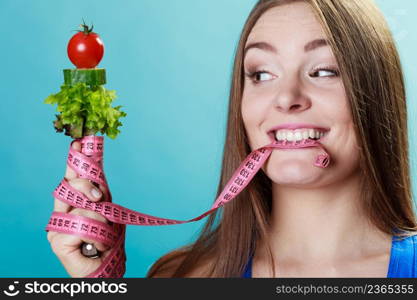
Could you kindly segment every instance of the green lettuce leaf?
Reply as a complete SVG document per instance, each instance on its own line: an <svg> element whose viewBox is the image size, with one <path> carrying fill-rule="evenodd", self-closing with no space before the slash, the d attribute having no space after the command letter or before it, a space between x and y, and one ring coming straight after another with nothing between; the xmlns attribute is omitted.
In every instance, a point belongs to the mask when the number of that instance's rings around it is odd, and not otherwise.
<svg viewBox="0 0 417 300"><path fill-rule="evenodd" d="M60 114L56 114L56 120L52 122L57 132L65 132L65 134L74 138L80 138L87 135L93 135L99 132L106 135L114 140L120 132L119 128L122 124L119 119L128 115L119 109L123 106L112 107L111 104L116 97L115 91L107 90L102 86L89 86L81 82L74 85L62 85L60 92L48 96L44 101L44 103L53 105L57 104L57 110Z"/></svg>

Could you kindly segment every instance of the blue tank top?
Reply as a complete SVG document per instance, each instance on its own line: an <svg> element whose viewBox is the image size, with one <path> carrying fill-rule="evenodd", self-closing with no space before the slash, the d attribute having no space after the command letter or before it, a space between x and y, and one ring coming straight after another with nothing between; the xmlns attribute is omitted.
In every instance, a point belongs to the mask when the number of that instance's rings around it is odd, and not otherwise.
<svg viewBox="0 0 417 300"><path fill-rule="evenodd" d="M417 278L417 235L410 236L405 238L398 237L393 235L391 249L389 265L387 274L387 278ZM252 258L251 256L246 266L242 278L252 278Z"/></svg>

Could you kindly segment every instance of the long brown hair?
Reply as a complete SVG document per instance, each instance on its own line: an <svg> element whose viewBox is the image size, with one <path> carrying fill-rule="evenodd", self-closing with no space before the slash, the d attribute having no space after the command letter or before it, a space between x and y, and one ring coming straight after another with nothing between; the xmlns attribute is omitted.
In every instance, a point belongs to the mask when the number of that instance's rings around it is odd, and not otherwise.
<svg viewBox="0 0 417 300"><path fill-rule="evenodd" d="M409 164L406 102L403 76L399 57L390 31L382 15L372 0L260 0L253 8L242 30L235 57L231 85L226 138L223 155L220 180L217 192L217 197L241 162L251 151L248 142L241 114L241 102L244 85L243 63L244 49L248 36L257 21L264 12L273 7L298 1L304 1L310 5L326 33L339 66L351 110L360 149L360 167L363 177L363 206L371 222L384 233L406 235L415 234L417 230L417 222L412 199ZM166 254L153 264L146 277L185 277L206 264L205 272L196 277L241 277L243 270L259 239L267 239L267 231L271 209L271 181L261 169L249 185L236 198L209 216L197 240L191 244ZM269 247L269 257L271 261L272 274L275 274L272 253ZM401 234L393 230L398 228Z"/></svg>

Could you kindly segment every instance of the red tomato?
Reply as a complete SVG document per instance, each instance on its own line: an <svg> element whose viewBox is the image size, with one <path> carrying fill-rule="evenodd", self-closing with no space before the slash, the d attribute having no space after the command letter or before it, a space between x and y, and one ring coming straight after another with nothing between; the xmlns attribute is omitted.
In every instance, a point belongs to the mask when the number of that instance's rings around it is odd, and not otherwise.
<svg viewBox="0 0 417 300"><path fill-rule="evenodd" d="M68 44L67 49L68 56L72 63L78 68L94 68L98 65L102 58L104 53L104 46L100 36L92 31L93 28L89 28L85 24L80 26L84 27L84 31L81 31L72 36Z"/></svg>

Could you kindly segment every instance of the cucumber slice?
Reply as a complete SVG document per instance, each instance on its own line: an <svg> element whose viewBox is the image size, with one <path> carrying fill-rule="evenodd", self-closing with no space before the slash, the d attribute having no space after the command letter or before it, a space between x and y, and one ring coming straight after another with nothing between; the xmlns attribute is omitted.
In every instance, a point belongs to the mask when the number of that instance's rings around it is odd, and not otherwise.
<svg viewBox="0 0 417 300"><path fill-rule="evenodd" d="M106 78L105 69L101 68L100 69L93 68L89 69L63 69L64 77L64 81L66 85L74 85L79 82L82 82L88 85L93 86L104 85L106 82Z"/></svg>

